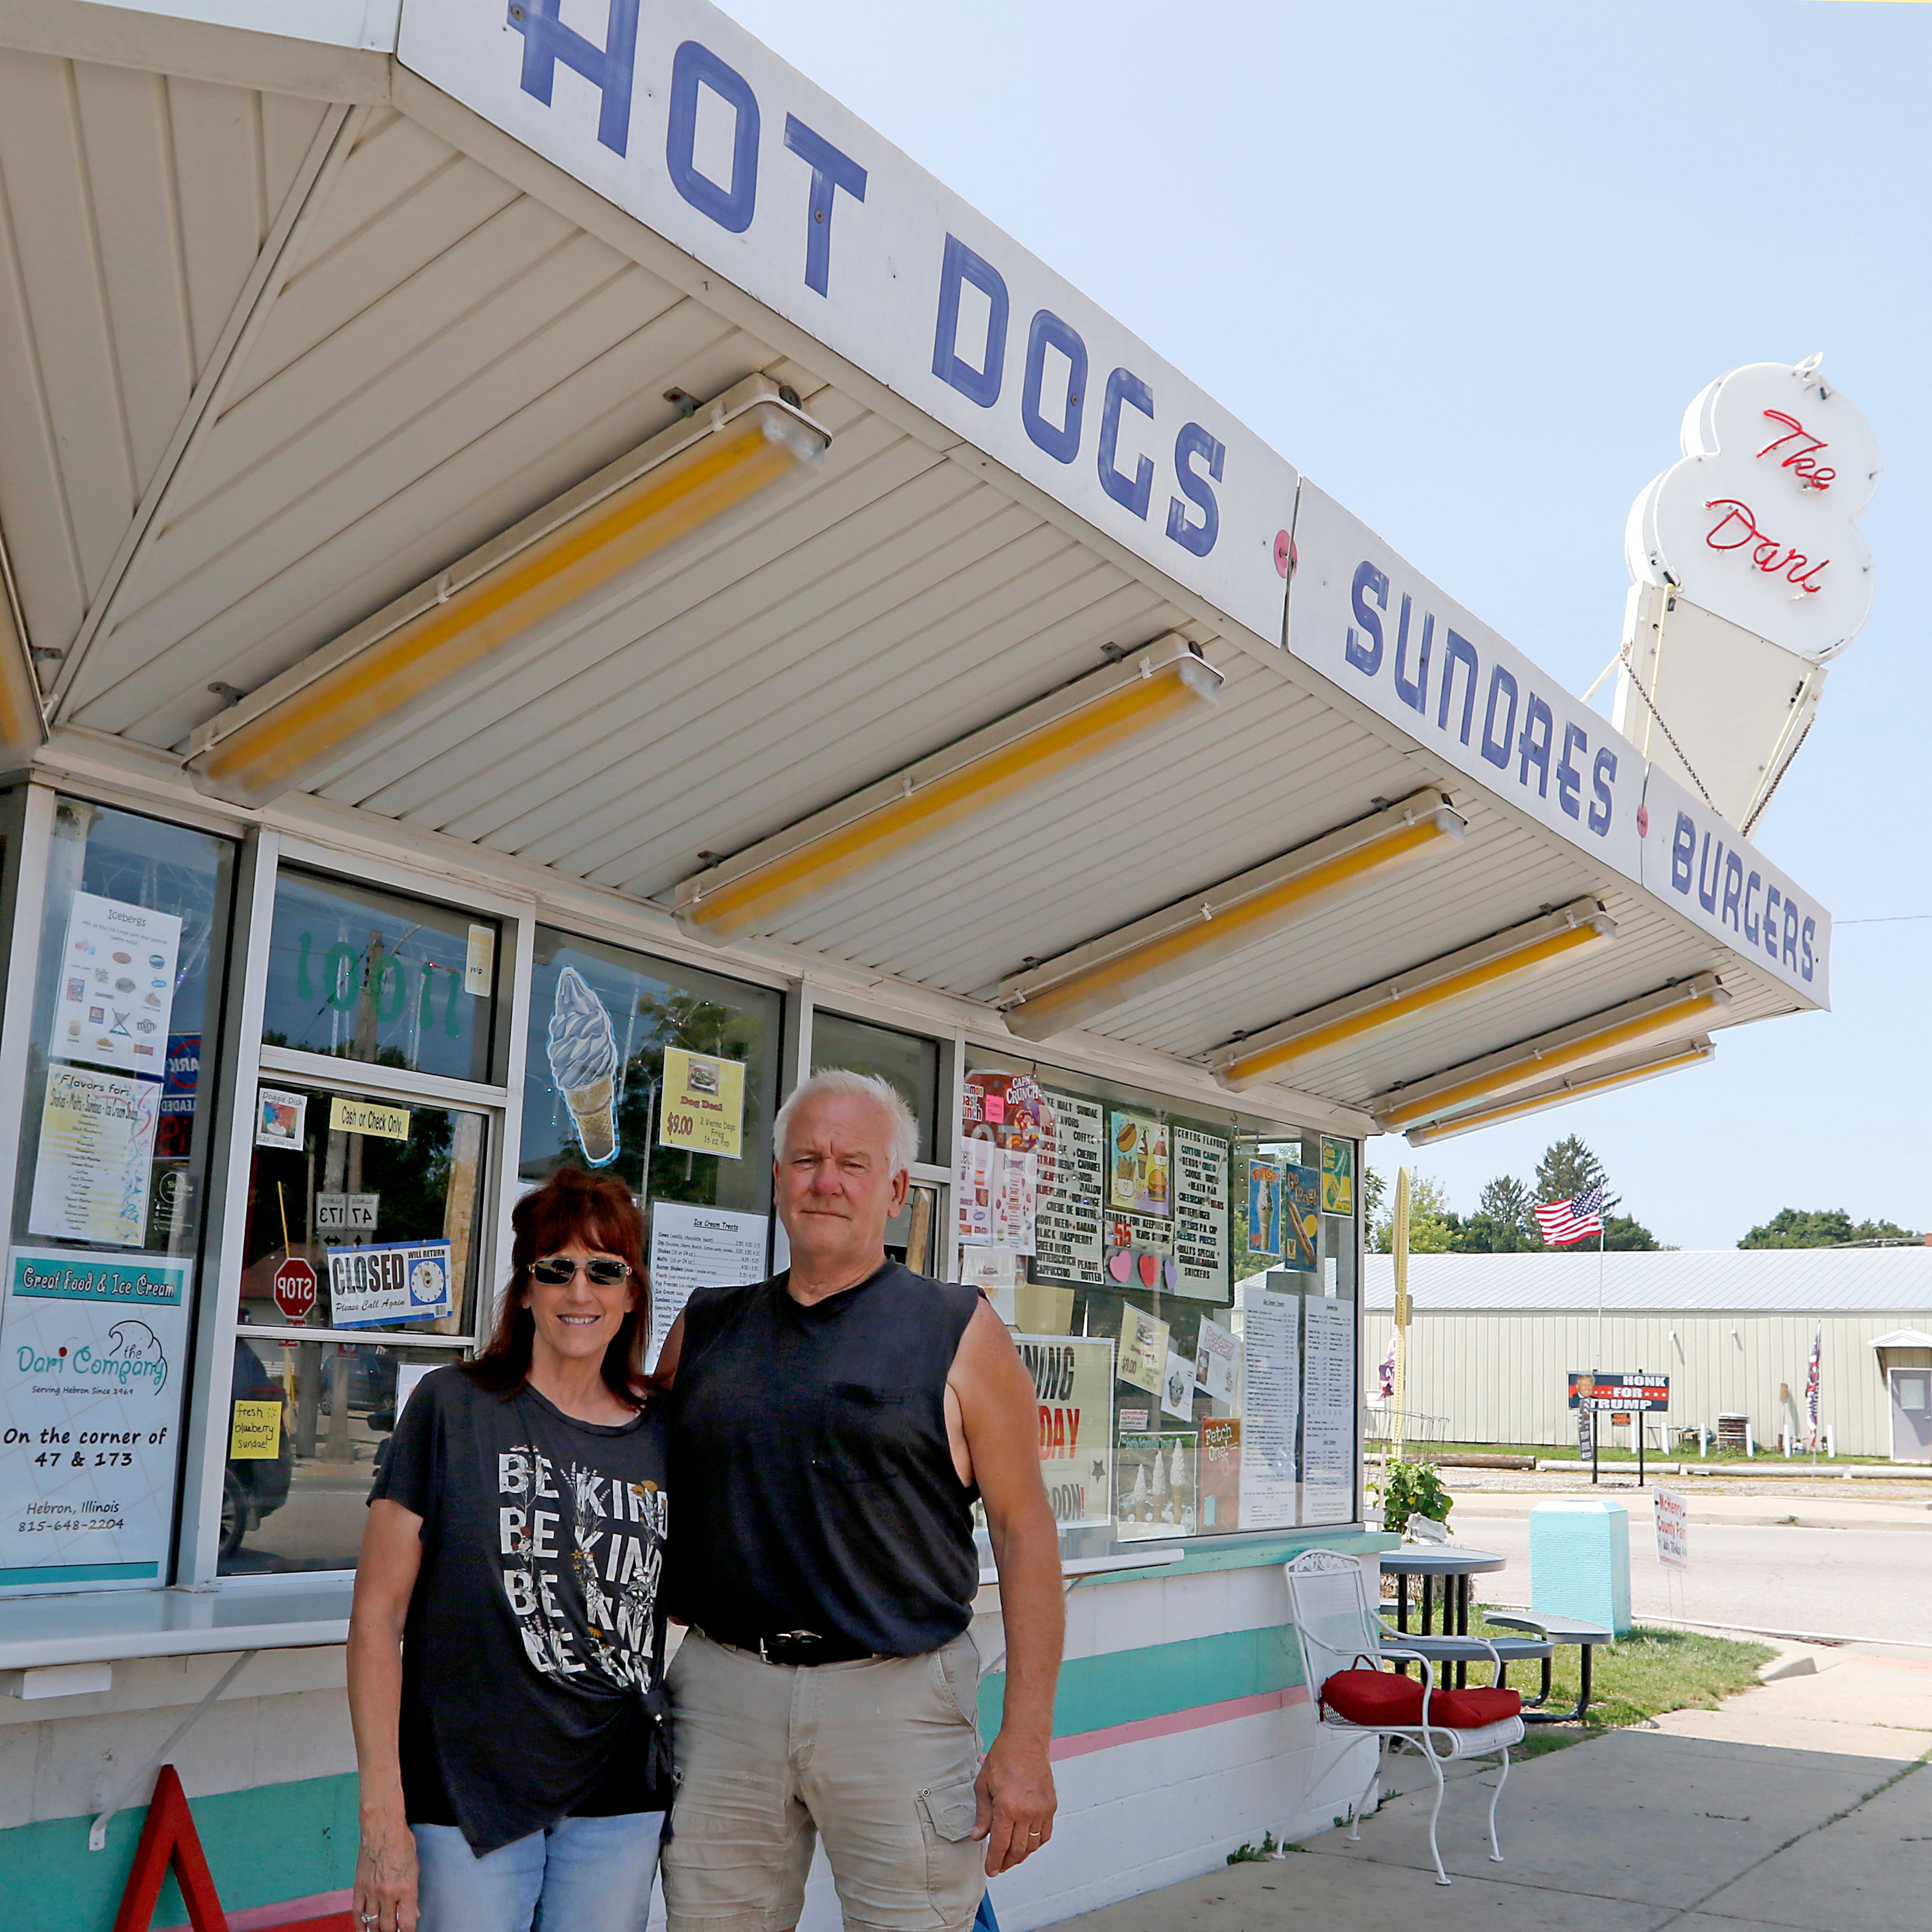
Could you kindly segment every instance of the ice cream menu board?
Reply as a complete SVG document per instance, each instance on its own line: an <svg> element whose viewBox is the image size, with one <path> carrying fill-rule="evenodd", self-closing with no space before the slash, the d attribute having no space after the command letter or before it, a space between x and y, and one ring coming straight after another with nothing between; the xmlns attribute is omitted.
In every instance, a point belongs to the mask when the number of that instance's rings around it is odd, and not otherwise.
<svg viewBox="0 0 1932 1932"><path fill-rule="evenodd" d="M145 1240L154 1144L162 1090L161 1083L56 1062L48 1068L28 1223L33 1234L94 1244L139 1247Z"/></svg>
<svg viewBox="0 0 1932 1932"><path fill-rule="evenodd" d="M1177 1292L1190 1298L1221 1302L1227 1299L1229 1258L1228 1214L1229 1149L1226 1142L1182 1125L1171 1129L1174 1162L1174 1259Z"/></svg>
<svg viewBox="0 0 1932 1932"><path fill-rule="evenodd" d="M76 891L70 914L48 1051L52 1058L88 1062L158 1079L162 1077L182 921L177 915Z"/></svg>
<svg viewBox="0 0 1932 1932"><path fill-rule="evenodd" d="M1311 1525L1348 1522L1352 1519L1354 1498L1354 1302L1311 1297L1304 1302L1306 1323L1303 1418L1304 1522Z"/></svg>
<svg viewBox="0 0 1932 1932"><path fill-rule="evenodd" d="M1296 1439L1299 1393L1298 1298L1252 1290L1246 1294L1243 1321L1244 1398L1240 1451L1240 1526L1246 1530L1288 1527L1296 1525Z"/></svg>
<svg viewBox="0 0 1932 1932"><path fill-rule="evenodd" d="M766 1278L769 1222L767 1216L659 1199L651 1204L650 1260L652 1322L646 1369L652 1370L670 1329L698 1286L747 1286Z"/></svg>
<svg viewBox="0 0 1932 1932"><path fill-rule="evenodd" d="M187 1352L190 1264L178 1259L16 1247L8 1256L3 1321L7 1342L0 1361L0 1588L64 1588L112 1583L151 1587L161 1580L168 1556L178 1448L182 1379Z"/></svg>
<svg viewBox="0 0 1932 1932"><path fill-rule="evenodd" d="M1048 1090L1046 1096L1054 1114L1056 1150L1052 1175L1039 1202L1035 1231L1035 1280L1046 1282L1095 1286L1105 1282L1102 1198L1105 1177L1105 1112L1100 1103Z"/></svg>

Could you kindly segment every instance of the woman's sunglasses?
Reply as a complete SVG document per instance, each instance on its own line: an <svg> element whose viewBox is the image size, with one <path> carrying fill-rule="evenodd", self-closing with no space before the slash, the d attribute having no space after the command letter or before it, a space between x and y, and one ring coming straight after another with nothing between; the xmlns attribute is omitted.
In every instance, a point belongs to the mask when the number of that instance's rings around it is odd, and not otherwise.
<svg viewBox="0 0 1932 1932"><path fill-rule="evenodd" d="M613 1258L596 1257L580 1263L568 1258L557 1256L534 1261L529 1270L535 1280L550 1286L564 1286L572 1281L580 1267L587 1280L596 1286L618 1286L628 1278L632 1271L626 1262Z"/></svg>

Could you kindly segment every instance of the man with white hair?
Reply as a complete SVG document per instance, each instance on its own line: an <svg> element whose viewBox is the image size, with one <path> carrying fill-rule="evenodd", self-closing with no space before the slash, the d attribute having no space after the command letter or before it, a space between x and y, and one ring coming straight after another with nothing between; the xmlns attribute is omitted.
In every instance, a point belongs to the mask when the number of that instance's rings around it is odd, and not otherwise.
<svg viewBox="0 0 1932 1932"><path fill-rule="evenodd" d="M911 1112L884 1081L842 1070L818 1073L794 1092L776 1120L776 1204L790 1246L789 1269L754 1287L698 1290L670 1333L656 1378L674 1388L670 1486L679 1498L666 1586L671 1613L692 1627L670 1670L680 1784L663 1868L670 1932L786 1932L796 1924L815 1842L824 1840L848 1926L875 1932L963 1932L975 1917L987 1877L1018 1864L1050 1837L1055 1803L1048 1750L1064 1623L1057 1527L1038 1472L1035 1387L995 1312L974 1288L920 1276L885 1254L885 1224L904 1207L918 1138ZM980 1761L976 1723L980 1659L968 1630L979 1578L971 1506L982 1503L1000 1575L1008 1676L999 1732Z"/></svg>

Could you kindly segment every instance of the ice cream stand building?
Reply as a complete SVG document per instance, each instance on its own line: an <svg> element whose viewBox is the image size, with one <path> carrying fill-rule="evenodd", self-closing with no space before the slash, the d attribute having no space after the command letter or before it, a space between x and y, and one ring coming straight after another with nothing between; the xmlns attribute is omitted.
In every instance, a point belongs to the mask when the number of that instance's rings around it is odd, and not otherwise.
<svg viewBox="0 0 1932 1932"><path fill-rule="evenodd" d="M109 1924L160 1758L178 1766L227 1910L262 1926L344 1909L356 1813L340 1648L370 1467L416 1380L487 1328L518 1192L568 1160L621 1174L647 1204L659 1319L698 1282L754 1279L784 1258L769 1216L772 1112L814 1065L879 1070L914 1102L923 1142L894 1246L925 1270L979 1280L1014 1329L1040 1387L1040 1453L1076 1581L1054 1748L1063 1807L1054 1846L998 1888L1013 1932L1215 1865L1240 1840L1325 1826L1366 1774L1359 1749L1316 1736L1280 1566L1304 1547L1372 1552L1358 1478L1361 1140L1379 1126L1424 1139L1706 1060L1720 1030L1826 1003L1831 920L1681 772L1586 707L1108 316L708 5L612 0L602 40L550 0L0 2L0 730L5 747L0 1162L11 1220L0 1330L0 1868L20 1922L63 1932Z"/></svg>

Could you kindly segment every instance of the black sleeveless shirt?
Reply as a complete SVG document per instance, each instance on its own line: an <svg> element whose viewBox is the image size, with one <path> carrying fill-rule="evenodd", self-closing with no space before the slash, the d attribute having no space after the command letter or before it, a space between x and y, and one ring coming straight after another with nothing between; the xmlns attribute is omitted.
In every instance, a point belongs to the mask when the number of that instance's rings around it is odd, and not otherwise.
<svg viewBox="0 0 1932 1932"><path fill-rule="evenodd" d="M979 1575L970 1510L977 1491L960 1483L948 1441L943 1402L946 1377L980 1297L976 1288L925 1278L890 1260L862 1283L808 1306L790 1297L785 1274L752 1287L698 1289L687 1304L671 1411L668 1474L683 1528L670 1544L666 1587L670 1612L721 1642L753 1648L761 1637L806 1629L867 1652L910 1657L940 1648L968 1626Z"/></svg>

